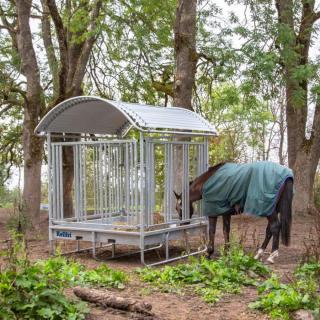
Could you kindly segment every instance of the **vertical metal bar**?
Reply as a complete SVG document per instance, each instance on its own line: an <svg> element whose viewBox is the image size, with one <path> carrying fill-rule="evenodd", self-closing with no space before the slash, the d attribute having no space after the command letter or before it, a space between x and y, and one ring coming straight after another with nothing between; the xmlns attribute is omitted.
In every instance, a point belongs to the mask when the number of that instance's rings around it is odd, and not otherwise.
<svg viewBox="0 0 320 320"><path fill-rule="evenodd" d="M64 212L63 191L63 166L62 151L62 147L63 146L59 145L59 181L60 199L60 216L63 220L64 216Z"/></svg>
<svg viewBox="0 0 320 320"><path fill-rule="evenodd" d="M126 207L125 200L125 170L124 165L125 159L125 144L121 143L118 148L119 148L119 210L122 217L125 213L125 205Z"/></svg>
<svg viewBox="0 0 320 320"><path fill-rule="evenodd" d="M209 161L208 144L208 139L206 136L204 139L204 162L205 160L203 171L204 171L208 170L209 166Z"/></svg>
<svg viewBox="0 0 320 320"><path fill-rule="evenodd" d="M51 159L52 155L51 144L51 135L49 132L47 135L47 140L48 160L47 168L48 180L48 200L49 228L49 242L51 247L52 245L53 237L50 227L52 224L53 217L52 196L52 166Z"/></svg>
<svg viewBox="0 0 320 320"><path fill-rule="evenodd" d="M74 172L74 188L75 206L75 216L77 219L78 222L78 213L77 200L78 200L77 185L77 152L76 153L77 146L75 145L72 146L74 156L73 160L74 164L73 168Z"/></svg>
<svg viewBox="0 0 320 320"><path fill-rule="evenodd" d="M93 144L92 149L92 158L93 164L92 162L93 170L93 198L94 214L98 213L96 211L96 179L96 177L95 179L96 173L96 159L95 161L96 155L95 147Z"/></svg>
<svg viewBox="0 0 320 320"><path fill-rule="evenodd" d="M105 194L106 212L106 221L104 222L108 223L108 219L110 211L110 206L109 195L110 197L109 188L109 143L107 143L105 147Z"/></svg>
<svg viewBox="0 0 320 320"><path fill-rule="evenodd" d="M172 193L171 195L173 177L172 174L172 165L173 167L172 159L173 145L171 142L168 146L168 150L167 167L168 173L167 171L168 179L168 187L167 185L168 193L168 209L166 215L166 222L171 221L172 219Z"/></svg>
<svg viewBox="0 0 320 320"><path fill-rule="evenodd" d="M129 173L130 181L130 202L129 206L130 214L130 222L131 226L133 224L133 220L135 213L135 207L134 209L135 203L135 184L134 186L135 172L134 160L135 154L134 143L132 142L130 142L130 148L129 152L130 158L130 175Z"/></svg>
<svg viewBox="0 0 320 320"><path fill-rule="evenodd" d="M144 234L145 214L144 191L145 189L145 170L144 149L145 144L144 140L144 136L142 132L140 132L140 241L141 261L143 264L144 260Z"/></svg>
<svg viewBox="0 0 320 320"><path fill-rule="evenodd" d="M121 187L122 183L121 178L121 169L120 165L121 161L121 153L120 144L118 144L116 149L117 151L117 162L116 166L117 172L117 204L118 210L117 208L118 214L122 215L121 198Z"/></svg>
<svg viewBox="0 0 320 320"><path fill-rule="evenodd" d="M85 210L85 203L84 184L85 176L84 171L85 163L84 154L84 150L86 146L82 144L79 144L79 176L80 196L80 205L81 215L82 221L86 221Z"/></svg>
<svg viewBox="0 0 320 320"><path fill-rule="evenodd" d="M61 204L60 181L60 173L59 154L59 147L57 144L55 149L56 173L56 183L57 201L57 215L59 216L59 220L63 220L63 216L61 216Z"/></svg>
<svg viewBox="0 0 320 320"><path fill-rule="evenodd" d="M127 224L129 224L131 223L130 214L130 190L131 187L130 182L130 178L131 174L130 170L129 153L129 146L127 142L125 145L125 157L124 161L125 179L125 209L127 217Z"/></svg>
<svg viewBox="0 0 320 320"><path fill-rule="evenodd" d="M169 170L168 174L169 178L168 185L168 197L169 201L168 206L169 204L167 215L167 221L171 221L172 220L173 204L173 161L173 149L174 147L172 143L169 144L168 152L169 150L168 157L168 170Z"/></svg>
<svg viewBox="0 0 320 320"><path fill-rule="evenodd" d="M139 222L138 218L139 214L139 201L138 197L139 191L138 172L138 156L137 143L138 142L134 141L134 169L135 177L134 181L135 185L134 189L135 195L135 222L133 223L138 224Z"/></svg>
<svg viewBox="0 0 320 320"><path fill-rule="evenodd" d="M56 194L56 190L55 173L56 175L55 168L55 148L53 144L51 146L51 152L52 174L52 212L52 216L55 221L57 219L56 210L56 200L57 202Z"/></svg>
<svg viewBox="0 0 320 320"><path fill-rule="evenodd" d="M111 206L112 201L111 186L111 147L109 142L108 145L108 157L107 161L108 165L108 180L107 184L108 190L107 188L108 194L108 223L110 223L111 219L111 214L112 208L111 210L112 204Z"/></svg>
<svg viewBox="0 0 320 320"><path fill-rule="evenodd" d="M99 171L100 167L99 166L99 145L97 145L95 146L96 154L96 176L95 174L96 180L96 196L97 214L99 215L101 214L100 207L100 199L99 176L100 176Z"/></svg>
<svg viewBox="0 0 320 320"><path fill-rule="evenodd" d="M81 168L82 164L81 153L81 145L77 144L77 160L78 158L77 165L77 183L78 201L78 208L79 212L78 213L79 217L79 221L83 221L82 202L81 196L82 192L81 181Z"/></svg>
<svg viewBox="0 0 320 320"><path fill-rule="evenodd" d="M169 199L168 192L169 192L168 187L168 179L169 181L168 172L168 144L165 144L164 147L164 184L163 188L164 192L164 201L163 206L164 216L165 222L167 222L168 206Z"/></svg>
<svg viewBox="0 0 320 320"><path fill-rule="evenodd" d="M87 194L86 185L87 173L86 175L87 161L86 156L87 150L87 146L85 145L82 146L83 162L82 174L83 188L83 203L84 217L87 222Z"/></svg>
<svg viewBox="0 0 320 320"><path fill-rule="evenodd" d="M77 199L78 205L77 203L78 211L79 221L82 221L83 219L82 214L81 195L82 190L81 181L81 168L82 164L81 157L81 146L82 145L78 144L76 146L77 159L76 163L77 173L76 181L77 195Z"/></svg>
<svg viewBox="0 0 320 320"><path fill-rule="evenodd" d="M203 152L202 167L202 171L204 172L208 170L209 166L209 161L208 138L205 137L204 140L202 147ZM203 203L203 201L200 202L199 215L204 216L203 213L204 208Z"/></svg>
<svg viewBox="0 0 320 320"><path fill-rule="evenodd" d="M146 182L145 193L145 200L146 204L144 213L145 217L145 224L148 225L150 224L150 155L149 148L150 146L148 138L146 138L145 145L145 178Z"/></svg>
<svg viewBox="0 0 320 320"><path fill-rule="evenodd" d="M114 204L114 211L116 214L117 210L117 198L116 179L117 175L116 170L116 146L113 146L113 186Z"/></svg>
<svg viewBox="0 0 320 320"><path fill-rule="evenodd" d="M116 159L115 157L116 163L116 167L115 165L116 172L115 179L116 197L116 209L117 213L120 213L120 193L119 172L119 146L117 145L115 149L116 153Z"/></svg>
<svg viewBox="0 0 320 320"><path fill-rule="evenodd" d="M54 213L55 219L59 220L58 213L58 205L57 184L57 172L56 153L56 147L57 146L53 145L53 152L52 156L53 166L53 190L54 200L53 204L54 208Z"/></svg>
<svg viewBox="0 0 320 320"><path fill-rule="evenodd" d="M154 165L155 159L155 149L156 151L155 145L152 141L150 144L150 188L150 218L151 224L154 224L154 218L153 220L154 215L155 205L155 163Z"/></svg>
<svg viewBox="0 0 320 320"><path fill-rule="evenodd" d="M92 235L92 252L93 258L96 258L96 234L93 230Z"/></svg>
<svg viewBox="0 0 320 320"><path fill-rule="evenodd" d="M166 256L166 260L169 260L169 233L170 232L166 233L165 238L165 246Z"/></svg>
<svg viewBox="0 0 320 320"><path fill-rule="evenodd" d="M81 168L82 164L81 157L81 145L77 144L77 160L78 158L77 165L77 182L78 196L79 220L82 221L83 219L82 204L81 206L82 201L81 196L82 191L81 184Z"/></svg>
<svg viewBox="0 0 320 320"><path fill-rule="evenodd" d="M182 180L183 190L182 189L183 197L182 216L183 220L188 219L190 218L189 209L189 148L188 144L183 144L182 152L183 156L183 176Z"/></svg>
<svg viewBox="0 0 320 320"><path fill-rule="evenodd" d="M99 147L99 199L100 201L99 205L100 210L101 218L102 220L104 216L104 211L103 198L104 200L103 193L103 151L102 144L100 144Z"/></svg>
<svg viewBox="0 0 320 320"><path fill-rule="evenodd" d="M76 195L77 195L75 200L76 200L77 213L78 221L82 221L81 202L81 164L80 145L78 144L76 144L75 153L76 151L76 161L75 166L76 170L75 179L75 189Z"/></svg>

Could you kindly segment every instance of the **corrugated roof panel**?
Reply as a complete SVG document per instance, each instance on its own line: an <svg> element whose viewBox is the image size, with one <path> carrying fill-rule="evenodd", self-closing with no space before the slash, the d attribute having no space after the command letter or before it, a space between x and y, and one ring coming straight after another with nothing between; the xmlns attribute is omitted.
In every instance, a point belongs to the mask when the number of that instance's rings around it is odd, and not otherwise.
<svg viewBox="0 0 320 320"><path fill-rule="evenodd" d="M128 122L139 130L152 132L162 130L169 132L181 131L187 133L193 131L210 135L216 135L216 131L213 125L196 113L183 108L167 107L158 107L133 103L127 103L119 101L111 101L96 97L83 96L69 99L59 104L48 113L41 121L36 129L37 134L51 132L82 133L118 134L124 127L128 126Z"/></svg>

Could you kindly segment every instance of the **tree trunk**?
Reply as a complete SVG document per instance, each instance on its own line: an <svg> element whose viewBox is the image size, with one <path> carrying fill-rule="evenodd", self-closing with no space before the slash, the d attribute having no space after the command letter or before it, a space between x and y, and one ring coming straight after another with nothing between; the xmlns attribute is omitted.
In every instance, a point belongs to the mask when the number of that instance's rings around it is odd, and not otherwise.
<svg viewBox="0 0 320 320"><path fill-rule="evenodd" d="M176 62L175 60L176 68L174 84L173 102L175 107L180 107L192 110L192 91L194 86L197 60L198 58L196 50L196 14L197 0L179 0L176 12L176 18L174 30L174 38Z"/></svg>
<svg viewBox="0 0 320 320"><path fill-rule="evenodd" d="M192 93L195 81L196 66L198 57L196 50L196 18L197 0L178 0L174 30L175 63L176 70L174 82L173 101L173 105L176 107L180 107L192 110ZM182 157L182 148L176 147L174 154L174 170L175 174L174 185L174 190L179 193L182 191L182 172L183 168ZM186 138L176 137L176 140L184 140Z"/></svg>
<svg viewBox="0 0 320 320"><path fill-rule="evenodd" d="M285 111L285 105L281 97L280 106L280 110L279 129L279 137L280 135L279 148L278 150L279 162L282 165L286 164L285 163L285 157L283 153L283 149L285 137L285 121L284 117Z"/></svg>
<svg viewBox="0 0 320 320"><path fill-rule="evenodd" d="M63 206L64 218L68 218L73 217L74 213L73 204L73 191L72 193L73 188L74 172L74 160L73 147L68 146L64 146L63 149L63 189L64 187L63 194Z"/></svg>
<svg viewBox="0 0 320 320"><path fill-rule="evenodd" d="M42 155L43 141L41 138L34 136L35 121L31 119L28 110L25 110L24 124L23 131L23 140L24 162L24 185L22 199L23 210L30 219L34 227L37 228L38 226L40 215L41 189L41 173Z"/></svg>
<svg viewBox="0 0 320 320"><path fill-rule="evenodd" d="M40 81L40 73L35 53L33 46L32 35L29 23L30 19L32 0L16 0L17 20L18 25L16 37L13 34L13 42L16 42L18 51L21 61L21 69L27 80L26 91L26 100L24 116L23 141L24 159L24 178L23 205L25 209L26 215L30 217L35 227L39 224L39 220L41 193L41 165L43 141L34 135L34 130L39 119L41 107L43 107L43 102L41 98L42 92Z"/></svg>
<svg viewBox="0 0 320 320"><path fill-rule="evenodd" d="M286 111L289 166L294 170L295 182L294 211L299 214L308 212L308 208L312 205L312 192L316 170L320 155L320 100L319 96L316 105L312 128L311 137L306 137L306 128L308 109L308 88L309 78L304 78L299 81L296 77L296 70L307 67L309 62L309 52L314 24L320 17L320 12L314 12L315 0L307 0L301 1L301 17L299 21L294 18L294 2L291 0L276 0L276 6L278 13L279 31L279 36L277 42L280 52L284 78L286 82Z"/></svg>
<svg viewBox="0 0 320 320"><path fill-rule="evenodd" d="M315 177L318 160L310 158L310 154L301 151L297 154L294 173L295 184L294 205L294 210L296 214L305 214L309 212L309 207L313 202L313 193L314 177Z"/></svg>

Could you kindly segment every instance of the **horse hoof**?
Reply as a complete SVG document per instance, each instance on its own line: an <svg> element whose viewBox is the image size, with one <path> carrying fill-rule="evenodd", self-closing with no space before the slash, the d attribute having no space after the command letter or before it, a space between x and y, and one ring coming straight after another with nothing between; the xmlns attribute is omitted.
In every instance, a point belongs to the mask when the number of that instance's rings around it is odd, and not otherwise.
<svg viewBox="0 0 320 320"><path fill-rule="evenodd" d="M264 250L260 248L257 253L254 257L255 260L259 260L264 253Z"/></svg>
<svg viewBox="0 0 320 320"><path fill-rule="evenodd" d="M276 251L272 252L266 261L271 264L274 264L275 263L274 259L279 256L279 253L277 249Z"/></svg>

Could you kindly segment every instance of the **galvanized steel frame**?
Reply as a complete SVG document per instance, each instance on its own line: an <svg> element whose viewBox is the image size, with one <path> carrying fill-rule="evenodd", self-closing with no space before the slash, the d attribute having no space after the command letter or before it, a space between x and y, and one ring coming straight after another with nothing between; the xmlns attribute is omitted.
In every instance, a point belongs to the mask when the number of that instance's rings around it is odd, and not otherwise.
<svg viewBox="0 0 320 320"><path fill-rule="evenodd" d="M207 138L203 136L203 141L180 141L170 140L166 137L154 138L141 132L139 142L133 139L129 140L82 141L70 142L52 142L50 132L47 136L48 152L49 219L49 240L55 240L54 230L74 230L79 232L78 227L82 229L83 233L92 232L92 251L95 256L96 238L99 232L94 230L100 229L99 224L107 230L111 230L115 221L125 221L128 228L133 230L127 232L138 231L141 262L145 265L144 252L151 249L146 247L152 234L148 231L148 227L155 225L153 213L155 206L155 146L162 146L164 151L164 169L165 173L164 182L164 222L157 231L157 240L166 246L166 258L159 263L163 263L177 259L169 257L169 242L171 233L175 235L184 230L183 223L191 222L187 229L197 228L201 229L206 222L200 210L199 215L190 218L189 205L189 186L190 148L194 148L193 155L197 155L193 165L196 170L196 177L208 168L208 143ZM76 214L73 219L64 218L63 205L62 148L67 146L72 147L74 152L74 172L75 210ZM183 198L183 209L182 220L174 219L173 178L174 169L173 160L174 148L182 148L183 182L182 190ZM87 208L86 185L88 148L91 148L93 164L94 214L88 215ZM113 257L115 245L112 245ZM156 249L160 247L154 243ZM98 223L92 223L93 219ZM190 254L198 254L198 251Z"/></svg>

